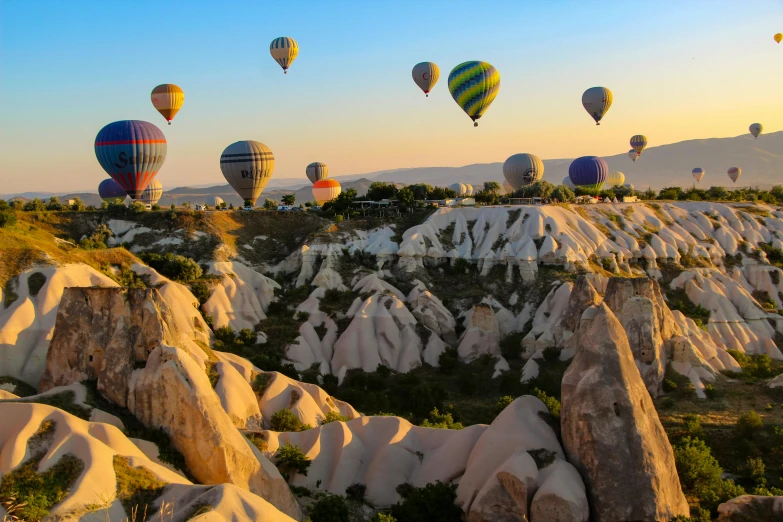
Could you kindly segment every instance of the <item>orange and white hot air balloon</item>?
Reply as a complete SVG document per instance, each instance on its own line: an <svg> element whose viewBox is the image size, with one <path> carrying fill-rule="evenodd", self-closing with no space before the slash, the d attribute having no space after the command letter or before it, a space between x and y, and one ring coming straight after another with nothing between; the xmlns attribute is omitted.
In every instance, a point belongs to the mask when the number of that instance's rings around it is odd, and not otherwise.
<svg viewBox="0 0 783 522"><path fill-rule="evenodd" d="M334 200L341 192L341 184L336 180L327 178L315 182L312 187L313 198L317 203L320 206L326 202Z"/></svg>
<svg viewBox="0 0 783 522"><path fill-rule="evenodd" d="M169 126L177 113L181 108L184 102L184 92L180 87L174 84L163 84L154 88L151 94L151 100L153 105L167 121Z"/></svg>

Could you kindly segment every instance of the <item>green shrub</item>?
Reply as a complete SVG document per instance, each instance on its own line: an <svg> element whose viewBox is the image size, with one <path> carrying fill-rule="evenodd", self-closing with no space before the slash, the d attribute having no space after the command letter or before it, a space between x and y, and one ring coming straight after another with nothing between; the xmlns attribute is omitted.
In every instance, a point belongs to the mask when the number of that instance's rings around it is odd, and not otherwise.
<svg viewBox="0 0 783 522"><path fill-rule="evenodd" d="M561 402L555 398L548 395L544 392L538 388L533 389L533 395L540 399L547 407L550 413L555 417L559 417L561 408Z"/></svg>
<svg viewBox="0 0 783 522"><path fill-rule="evenodd" d="M495 407L496 415L500 414L504 409L512 403L515 399L511 396L506 395L500 398L497 402Z"/></svg>
<svg viewBox="0 0 783 522"><path fill-rule="evenodd" d="M351 419L341 415L337 412L328 412L324 417L322 421L321 420L321 425L323 425L334 422L346 422Z"/></svg>
<svg viewBox="0 0 783 522"><path fill-rule="evenodd" d="M193 294L198 300L200 305L203 305L209 298L211 294L209 287L205 282L201 281L195 281L190 284L190 289Z"/></svg>
<svg viewBox="0 0 783 522"><path fill-rule="evenodd" d="M735 428L738 436L743 439L752 440L754 434L761 430L763 427L763 421L759 414L752 410L741 414L736 423Z"/></svg>
<svg viewBox="0 0 783 522"><path fill-rule="evenodd" d="M434 408L430 413L428 418L423 420L420 425L423 427L447 429L460 430L464 428L463 424L459 422L455 422L451 413L439 413L438 409Z"/></svg>
<svg viewBox="0 0 783 522"><path fill-rule="evenodd" d="M117 497L121 502L127 514L136 510L140 513L147 512L152 512L152 505L161 494L166 483L159 481L153 473L144 467L133 468L128 458L115 455L113 461L114 469L117 480Z"/></svg>
<svg viewBox="0 0 783 522"><path fill-rule="evenodd" d="M677 390L678 386L676 382L670 379L664 379L663 383L662 384L662 388L664 392L669 393Z"/></svg>
<svg viewBox="0 0 783 522"><path fill-rule="evenodd" d="M215 389L220 379L220 375L217 370L215 362L209 361L206 367L206 372L210 382L212 389Z"/></svg>
<svg viewBox="0 0 783 522"><path fill-rule="evenodd" d="M162 275L170 279L181 282L188 282L197 279L203 275L202 269L195 260L183 256L170 253L163 254L151 253L143 253L139 256L145 263L157 271Z"/></svg>
<svg viewBox="0 0 783 522"><path fill-rule="evenodd" d="M293 445L288 443L280 447L275 454L274 459L277 466L281 474L288 481L296 474L300 474L306 476L311 463L310 459L308 459L299 446Z"/></svg>
<svg viewBox="0 0 783 522"><path fill-rule="evenodd" d="M273 431L282 432L298 432L313 428L309 425L301 423L303 422L290 410L286 409L282 409L274 413L270 421L271 427Z"/></svg>
<svg viewBox="0 0 783 522"><path fill-rule="evenodd" d="M349 522L349 509L344 497L337 495L331 495L327 494L320 499L311 509L310 514L310 519L314 522Z"/></svg>
<svg viewBox="0 0 783 522"><path fill-rule="evenodd" d="M253 346L256 342L256 335L254 331L248 328L242 328L237 336L237 341L242 344L246 346Z"/></svg>
<svg viewBox="0 0 783 522"><path fill-rule="evenodd" d="M272 381L273 375L269 373L260 373L256 374L251 384L253 390L258 397L262 396Z"/></svg>
<svg viewBox="0 0 783 522"><path fill-rule="evenodd" d="M345 491L348 498L356 502L360 503L364 503L365 499L366 489L366 485L359 483L355 483L347 487Z"/></svg>
<svg viewBox="0 0 783 522"><path fill-rule="evenodd" d="M342 222L344 218L343 217L343 216L338 214L334 217L334 221L338 223Z"/></svg>
<svg viewBox="0 0 783 522"><path fill-rule="evenodd" d="M4 210L0 212L0 228L10 227L16 224L17 220L16 213L12 210Z"/></svg>
<svg viewBox="0 0 783 522"><path fill-rule="evenodd" d="M230 326L226 325L215 330L214 334L216 339L226 344L230 344L235 341L237 336L233 329Z"/></svg>
<svg viewBox="0 0 783 522"><path fill-rule="evenodd" d="M20 509L15 510L15 515L19 520L32 521L40 520L49 515L49 510L68 496L72 487L84 469L84 463L73 455L69 454L63 455L56 464L44 472L38 473L38 467L45 453L41 452L20 466L4 474L0 483L0 504L4 505L8 502L12 502L17 505L22 505Z"/></svg>
<svg viewBox="0 0 783 522"><path fill-rule="evenodd" d="M247 439L262 452L266 452L268 448L268 444L267 440L260 435L256 433L249 433L245 435Z"/></svg>
<svg viewBox="0 0 783 522"><path fill-rule="evenodd" d="M397 522L397 519L392 516L393 515L378 512L371 518L369 522Z"/></svg>
<svg viewBox="0 0 783 522"><path fill-rule="evenodd" d="M396 520L408 522L452 522L462 520L462 510L454 503L456 499L456 485L451 485L435 482L420 488L398 488L398 492L403 496L403 501L391 507L390 513ZM404 495L399 491L403 489Z"/></svg>
<svg viewBox="0 0 783 522"><path fill-rule="evenodd" d="M688 414L683 417L684 425L684 432L689 436L693 438L698 438L703 436L703 433L700 421L698 415L692 414Z"/></svg>
<svg viewBox="0 0 783 522"><path fill-rule="evenodd" d="M737 485L732 481L721 478L723 471L718 462L712 455L709 448L702 440L684 436L674 447L674 453L677 470L682 488L686 496L696 497L699 501L699 507L713 511L720 503L744 494L743 488Z"/></svg>

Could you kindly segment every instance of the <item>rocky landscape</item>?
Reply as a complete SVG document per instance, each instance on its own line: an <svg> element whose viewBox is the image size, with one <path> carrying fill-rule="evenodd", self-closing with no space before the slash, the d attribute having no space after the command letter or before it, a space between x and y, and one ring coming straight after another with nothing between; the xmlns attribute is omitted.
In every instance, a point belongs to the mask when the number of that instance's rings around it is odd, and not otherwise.
<svg viewBox="0 0 783 522"><path fill-rule="evenodd" d="M513 521L783 520L783 353L783 210L761 203L643 202L630 204L503 206L419 211L393 219L364 219L335 223L319 218L269 212L111 216L100 212L31 220L22 215L15 229L1 229L4 285L0 322L0 497L4 516L33 520L190 520ZM48 493L19 508L25 483ZM711 463L712 480L692 462ZM85 239L102 241L101 249L85 249Z"/></svg>

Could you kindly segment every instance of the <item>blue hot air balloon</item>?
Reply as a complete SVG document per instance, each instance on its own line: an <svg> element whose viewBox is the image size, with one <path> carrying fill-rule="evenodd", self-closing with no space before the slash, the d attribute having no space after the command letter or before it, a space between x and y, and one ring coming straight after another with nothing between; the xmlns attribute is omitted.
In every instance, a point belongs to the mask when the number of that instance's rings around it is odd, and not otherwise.
<svg viewBox="0 0 783 522"><path fill-rule="evenodd" d="M98 191L99 195L102 200L108 202L115 201L116 199L120 199L124 200L126 196L125 190L111 178L106 178L99 184Z"/></svg>
<svg viewBox="0 0 783 522"><path fill-rule="evenodd" d="M161 167L166 157L167 145L165 137L160 129L151 123L134 120L112 122L100 130L95 141L95 151L97 159L106 172L120 185L131 198L138 199Z"/></svg>
<svg viewBox="0 0 783 522"><path fill-rule="evenodd" d="M569 165L569 178L576 187L589 192L596 193L600 190L609 173L609 169L607 163L601 158L594 156L584 156L576 159Z"/></svg>

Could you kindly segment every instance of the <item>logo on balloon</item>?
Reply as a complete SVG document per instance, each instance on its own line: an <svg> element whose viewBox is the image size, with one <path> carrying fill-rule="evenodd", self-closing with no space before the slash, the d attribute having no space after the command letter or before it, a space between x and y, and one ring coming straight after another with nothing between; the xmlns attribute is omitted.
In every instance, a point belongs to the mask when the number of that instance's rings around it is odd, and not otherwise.
<svg viewBox="0 0 783 522"><path fill-rule="evenodd" d="M264 170L258 169L251 169L249 170L241 170L241 179L264 179Z"/></svg>
<svg viewBox="0 0 783 522"><path fill-rule="evenodd" d="M129 158L125 151L118 153L117 161L112 164L118 168L123 168L130 164L132 165L148 163L155 163L162 162L165 157L163 156L151 156L147 155L137 156L130 156Z"/></svg>
<svg viewBox="0 0 783 522"><path fill-rule="evenodd" d="M525 184L530 184L536 181L536 173L535 169L531 168L528 168L523 174L523 180Z"/></svg>

